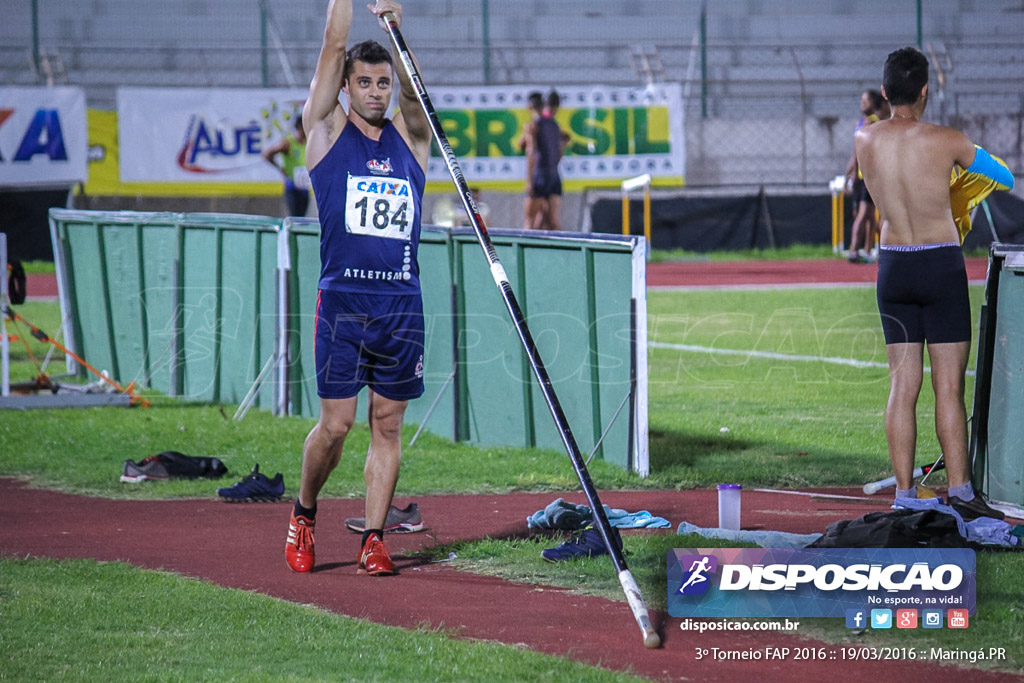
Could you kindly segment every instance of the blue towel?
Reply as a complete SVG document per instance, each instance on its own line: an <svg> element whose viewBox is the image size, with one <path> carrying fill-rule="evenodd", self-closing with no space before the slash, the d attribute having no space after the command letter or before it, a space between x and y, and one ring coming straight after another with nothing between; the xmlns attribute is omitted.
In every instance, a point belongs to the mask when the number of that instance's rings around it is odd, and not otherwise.
<svg viewBox="0 0 1024 683"><path fill-rule="evenodd" d="M695 534L710 538L753 543L764 548L802 548L819 539L823 535L819 533L807 534L797 534L778 531L762 530L728 530L720 528L701 528L684 521L678 526L677 534Z"/></svg>
<svg viewBox="0 0 1024 683"><path fill-rule="evenodd" d="M587 506L568 503L562 498L558 498L543 509L536 512L527 518L528 528L549 529L574 530L584 529L593 521L593 511Z"/></svg>
<svg viewBox="0 0 1024 683"><path fill-rule="evenodd" d="M604 508L611 526L617 528L670 528L671 524L667 519L653 516L649 511L644 510L633 513L630 513L622 509L612 509L605 505Z"/></svg>
<svg viewBox="0 0 1024 683"><path fill-rule="evenodd" d="M588 506L569 503L562 498L558 498L543 509L527 517L528 528L556 530L577 530L584 529L593 524L593 510ZM611 527L623 529L638 528L668 528L672 525L668 520L654 516L647 510L631 513L622 509L613 509L602 505Z"/></svg>
<svg viewBox="0 0 1024 683"><path fill-rule="evenodd" d="M899 498L893 504L893 509L905 508L917 510L933 509L956 517L959 533L969 541L989 545L996 545L1010 547L1018 547L1020 543L1020 538L1012 534L1012 526L1005 521L986 517L980 517L970 522L965 522L959 513L953 508L945 504L941 498L929 498L925 499L911 498Z"/></svg>

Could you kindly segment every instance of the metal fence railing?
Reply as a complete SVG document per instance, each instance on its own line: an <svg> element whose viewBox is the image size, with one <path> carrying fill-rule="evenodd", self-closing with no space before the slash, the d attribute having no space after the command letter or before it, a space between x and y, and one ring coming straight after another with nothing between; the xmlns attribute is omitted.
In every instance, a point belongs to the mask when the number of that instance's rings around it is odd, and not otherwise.
<svg viewBox="0 0 1024 683"><path fill-rule="evenodd" d="M848 43L822 42L797 45L772 43L700 43L683 39L676 43L597 42L591 41L547 43L534 41L496 42L464 41L439 43L434 40L415 46L427 80L438 85L532 83L547 85L590 83L630 85L653 80L690 83L693 95L713 105L713 99L745 94L795 96L805 90L808 95L837 94L879 85L885 55L896 46L892 43ZM170 40L154 45L62 41L41 46L38 51L63 62L70 79L99 88L120 85L126 80L138 85L158 85L170 81L203 85L220 84L276 87L307 83L314 69L320 42L210 43ZM923 47L931 59L936 82L951 92L1021 92L1024 88L1024 42L964 42L939 38ZM39 81L45 76L33 59L33 46L28 42L0 42L0 75L5 83Z"/></svg>

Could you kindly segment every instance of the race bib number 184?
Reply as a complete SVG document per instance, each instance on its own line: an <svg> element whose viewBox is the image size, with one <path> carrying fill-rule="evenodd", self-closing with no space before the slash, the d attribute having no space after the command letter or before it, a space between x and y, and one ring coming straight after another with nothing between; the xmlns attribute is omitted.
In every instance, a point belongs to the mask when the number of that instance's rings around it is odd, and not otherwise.
<svg viewBox="0 0 1024 683"><path fill-rule="evenodd" d="M406 179L348 175L345 219L347 231L354 234L375 236L389 239L410 240L415 216L415 208L410 183Z"/></svg>

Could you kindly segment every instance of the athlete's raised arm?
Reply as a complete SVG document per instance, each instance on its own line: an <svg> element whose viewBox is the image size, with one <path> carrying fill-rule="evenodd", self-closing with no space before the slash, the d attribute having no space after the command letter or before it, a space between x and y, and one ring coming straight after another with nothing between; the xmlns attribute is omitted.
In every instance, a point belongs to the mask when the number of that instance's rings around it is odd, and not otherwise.
<svg viewBox="0 0 1024 683"><path fill-rule="evenodd" d="M406 141L420 165L425 169L429 158L432 134L427 117L419 103L415 89L398 54L397 46L392 45L394 53L395 71L400 86L399 97L399 110L392 122ZM393 14L400 29L402 22L402 9L400 4L393 0L377 0L375 5L367 6L378 18L387 13ZM418 62L409 50L417 70L419 67Z"/></svg>
<svg viewBox="0 0 1024 683"><path fill-rule="evenodd" d="M307 166L313 168L328 150L331 142L340 132L340 127L344 125L344 114L338 101L343 82L346 48L353 15L352 0L329 0L323 42L315 73L310 86L310 93L305 103L303 113L303 126L307 135Z"/></svg>

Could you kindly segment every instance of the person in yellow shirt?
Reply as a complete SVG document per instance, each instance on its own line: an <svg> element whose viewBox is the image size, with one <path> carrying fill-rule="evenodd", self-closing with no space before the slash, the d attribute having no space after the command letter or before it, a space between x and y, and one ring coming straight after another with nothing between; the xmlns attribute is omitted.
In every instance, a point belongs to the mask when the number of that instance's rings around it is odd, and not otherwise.
<svg viewBox="0 0 1024 683"><path fill-rule="evenodd" d="M1007 191L1013 187L1013 177L1003 160L993 155L989 155L975 144L976 149L984 154L976 155L976 163L969 168L955 166L951 172L950 189L950 201L953 218L962 244L972 228L971 212L994 191Z"/></svg>
<svg viewBox="0 0 1024 683"><path fill-rule="evenodd" d="M261 156L276 167L284 177L284 196L288 216L305 216L309 205L310 189L309 175L305 163L306 137L300 113L296 118L294 133L288 134L278 142L262 151Z"/></svg>

